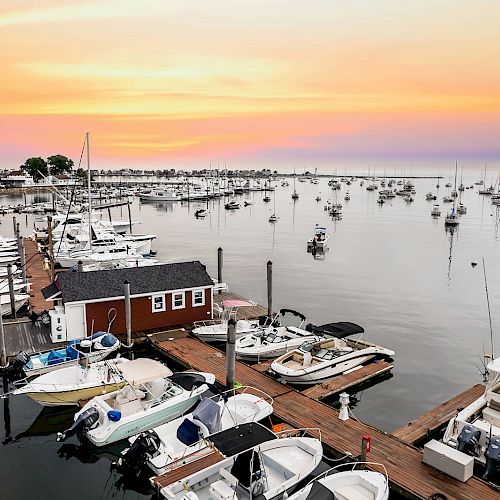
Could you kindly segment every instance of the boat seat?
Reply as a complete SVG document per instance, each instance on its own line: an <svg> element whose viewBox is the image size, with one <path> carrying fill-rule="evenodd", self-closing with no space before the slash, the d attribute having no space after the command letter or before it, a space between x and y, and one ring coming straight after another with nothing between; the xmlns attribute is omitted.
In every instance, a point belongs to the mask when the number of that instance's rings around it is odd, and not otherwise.
<svg viewBox="0 0 500 500"><path fill-rule="evenodd" d="M122 414L122 416L127 416L135 414L144 410L143 406L139 400L132 400L134 401L129 401L123 404L118 405L116 409L120 411Z"/></svg>
<svg viewBox="0 0 500 500"><path fill-rule="evenodd" d="M493 426L500 427L500 412L494 408L490 407L485 407L487 408L484 408L482 413L483 419L487 422L492 424Z"/></svg>
<svg viewBox="0 0 500 500"><path fill-rule="evenodd" d="M347 485L342 487L334 489L334 496L336 500L354 500L352 499L361 500L375 500L376 498L375 494L367 489L360 485Z"/></svg>

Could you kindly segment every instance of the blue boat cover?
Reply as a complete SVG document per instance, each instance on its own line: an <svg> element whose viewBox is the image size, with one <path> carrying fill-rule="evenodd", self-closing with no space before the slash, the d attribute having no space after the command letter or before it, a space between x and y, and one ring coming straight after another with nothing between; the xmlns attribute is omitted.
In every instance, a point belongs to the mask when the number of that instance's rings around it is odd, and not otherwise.
<svg viewBox="0 0 500 500"><path fill-rule="evenodd" d="M95 333L90 337L90 340L94 340L107 334L107 332L103 331L99 331Z"/></svg>
<svg viewBox="0 0 500 500"><path fill-rule="evenodd" d="M66 357L65 353L61 353L60 351L51 350L49 354L48 355L47 361L49 366L57 364L66 361Z"/></svg>
<svg viewBox="0 0 500 500"><path fill-rule="evenodd" d="M121 412L116 410L111 410L107 412L107 415L108 419L114 422L116 422L120 420L121 418Z"/></svg>
<svg viewBox="0 0 500 500"><path fill-rule="evenodd" d="M66 348L66 354L68 359L73 360L78 359L79 355L78 351L72 346L79 343L80 342L76 339L72 340L71 340Z"/></svg>
<svg viewBox="0 0 500 500"><path fill-rule="evenodd" d="M102 346L105 347L111 347L116 344L117 341L118 343L118 339L114 336L111 334L106 334L102 337L101 342Z"/></svg>
<svg viewBox="0 0 500 500"><path fill-rule="evenodd" d="M184 419L184 420L177 430L177 439L187 446L189 446L199 441L200 440L199 431L199 427L189 419Z"/></svg>

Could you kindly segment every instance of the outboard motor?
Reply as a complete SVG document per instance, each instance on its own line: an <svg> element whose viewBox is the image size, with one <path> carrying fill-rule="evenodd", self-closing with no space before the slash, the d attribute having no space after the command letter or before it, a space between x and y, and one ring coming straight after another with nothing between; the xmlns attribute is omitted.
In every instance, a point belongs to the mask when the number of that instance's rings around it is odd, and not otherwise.
<svg viewBox="0 0 500 500"><path fill-rule="evenodd" d="M16 356L13 363L2 369L0 374L8 377L14 379L25 378L25 373L24 375L23 369L30 360L30 355L24 351L20 351Z"/></svg>
<svg viewBox="0 0 500 500"><path fill-rule="evenodd" d="M307 323L305 327L305 330L312 333L317 326L313 323Z"/></svg>
<svg viewBox="0 0 500 500"><path fill-rule="evenodd" d="M457 447L458 450L471 456L477 456L478 453L479 441L481 435L481 431L472 425L468 424L464 426L457 439L458 446Z"/></svg>
<svg viewBox="0 0 500 500"><path fill-rule="evenodd" d="M119 466L133 467L142 465L146 460L155 456L160 446L160 439L156 432L152 430L140 433L137 438L130 447L126 450L121 458L112 465Z"/></svg>
<svg viewBox="0 0 500 500"><path fill-rule="evenodd" d="M500 437L492 437L489 445L485 453L486 463L486 467L483 479L500 487Z"/></svg>
<svg viewBox="0 0 500 500"><path fill-rule="evenodd" d="M57 432L57 441L59 442L64 441L68 438L78 433L84 433L88 430L92 428L99 419L99 414L98 410L94 407L90 407L90 408L80 414L80 415L70 428L63 432Z"/></svg>

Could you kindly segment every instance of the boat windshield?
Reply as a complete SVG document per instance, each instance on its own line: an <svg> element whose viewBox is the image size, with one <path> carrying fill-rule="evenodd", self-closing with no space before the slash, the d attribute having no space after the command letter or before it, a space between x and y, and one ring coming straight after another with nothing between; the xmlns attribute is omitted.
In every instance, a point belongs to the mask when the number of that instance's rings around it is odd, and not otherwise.
<svg viewBox="0 0 500 500"><path fill-rule="evenodd" d="M272 343L277 343L282 342L285 340L283 336L279 335L277 330L271 330L273 331L267 333L262 336L262 340L263 342Z"/></svg>
<svg viewBox="0 0 500 500"><path fill-rule="evenodd" d="M300 350L303 352L309 352L313 350L314 344L314 343L309 342L305 342L299 346L299 350Z"/></svg>

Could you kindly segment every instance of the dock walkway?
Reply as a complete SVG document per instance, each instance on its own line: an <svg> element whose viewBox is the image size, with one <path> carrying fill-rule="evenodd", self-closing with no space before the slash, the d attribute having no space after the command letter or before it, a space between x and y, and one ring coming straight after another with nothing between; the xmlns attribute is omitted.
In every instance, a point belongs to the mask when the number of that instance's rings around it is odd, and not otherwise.
<svg viewBox="0 0 500 500"><path fill-rule="evenodd" d="M48 272L44 267L44 260L43 255L38 252L37 243L31 239L25 237L24 243L26 262L26 269L28 280L31 284L31 287L29 303L32 311L39 312L53 308L53 302L47 302L40 291L51 283Z"/></svg>
<svg viewBox="0 0 500 500"><path fill-rule="evenodd" d="M236 380L245 385L252 385L266 392L274 398L274 416L293 427L320 428L324 447L328 452L337 457L342 457L348 453L355 457L359 456L361 439L367 432L372 437L372 449L368 460L383 463L387 469L391 486L394 490L408 498L424 500L437 493L445 494L447 499L462 500L492 500L498 498L498 494L483 481L474 477L463 483L456 480L423 463L421 451L399 439L353 419L342 421L338 419L338 412L333 408L278 382L270 377L241 362L236 362ZM149 338L158 349L182 365L196 370L214 373L219 383L226 384L225 362L225 356L222 352L191 337L171 338L171 340L156 340L152 334ZM161 481L154 479L156 485L161 488Z"/></svg>

